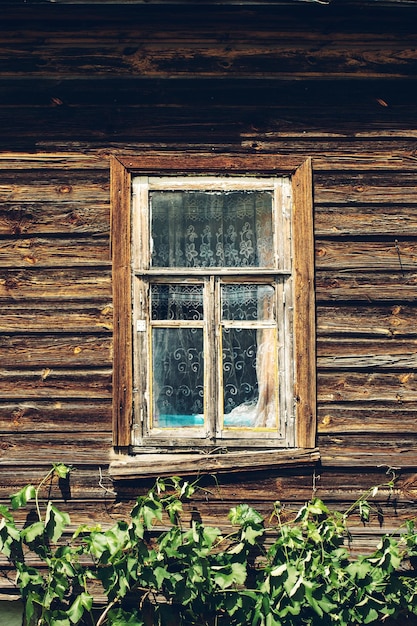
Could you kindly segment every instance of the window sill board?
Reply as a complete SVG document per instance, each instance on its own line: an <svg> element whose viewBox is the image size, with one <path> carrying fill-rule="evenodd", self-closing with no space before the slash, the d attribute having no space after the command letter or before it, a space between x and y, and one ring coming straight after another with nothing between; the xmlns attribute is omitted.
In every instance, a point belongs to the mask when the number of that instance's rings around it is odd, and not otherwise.
<svg viewBox="0 0 417 626"><path fill-rule="evenodd" d="M244 471L251 471L311 465L316 464L320 459L320 454L318 448L306 449L298 448L294 449L251 451L243 451L213 454L169 453L165 454L155 453L144 453L133 456L121 455L121 458L111 462L109 469L110 476L115 480L127 480L178 475L182 476L209 473L230 473Z"/></svg>

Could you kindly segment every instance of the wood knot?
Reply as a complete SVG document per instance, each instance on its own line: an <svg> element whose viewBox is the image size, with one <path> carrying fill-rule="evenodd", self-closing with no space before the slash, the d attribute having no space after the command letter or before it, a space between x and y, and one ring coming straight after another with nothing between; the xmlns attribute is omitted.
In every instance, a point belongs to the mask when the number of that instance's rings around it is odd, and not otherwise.
<svg viewBox="0 0 417 626"><path fill-rule="evenodd" d="M14 289L18 288L19 284L18 280L15 278L7 278L4 282L6 289Z"/></svg>
<svg viewBox="0 0 417 626"><path fill-rule="evenodd" d="M64 185L60 187L59 187L57 191L61 194L67 194L72 192L72 186L68 185Z"/></svg>

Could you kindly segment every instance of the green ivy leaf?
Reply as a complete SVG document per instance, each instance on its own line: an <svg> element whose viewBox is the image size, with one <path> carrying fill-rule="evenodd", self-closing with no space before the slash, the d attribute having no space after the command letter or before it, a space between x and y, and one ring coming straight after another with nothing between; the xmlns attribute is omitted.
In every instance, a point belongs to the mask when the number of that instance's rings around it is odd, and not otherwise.
<svg viewBox="0 0 417 626"><path fill-rule="evenodd" d="M162 521L162 506L160 502L150 500L145 503L142 507L142 511L141 511L143 518L145 526L148 530L152 528L155 519Z"/></svg>
<svg viewBox="0 0 417 626"><path fill-rule="evenodd" d="M36 491L34 485L27 485L10 497L12 507L14 510L22 507L26 505L29 500L33 499L36 495Z"/></svg>
<svg viewBox="0 0 417 626"><path fill-rule="evenodd" d="M21 531L21 536L25 543L30 544L36 540L44 536L45 531L45 527L43 522L39 521L28 526Z"/></svg>
<svg viewBox="0 0 417 626"><path fill-rule="evenodd" d="M18 558L19 554L22 559L21 540L21 536L13 521L8 520L10 519L3 518L0 522L0 550L6 557L10 558L14 552Z"/></svg>
<svg viewBox="0 0 417 626"><path fill-rule="evenodd" d="M255 545L258 538L264 534L264 530L263 527L257 526L253 526L247 525L242 531L242 539L251 545Z"/></svg>
<svg viewBox="0 0 417 626"><path fill-rule="evenodd" d="M245 565L241 563L234 563L224 566L215 566L211 569L215 572L214 577L215 582L220 589L226 589L235 584L238 585L243 585L246 579L247 574Z"/></svg>
<svg viewBox="0 0 417 626"><path fill-rule="evenodd" d="M67 478L68 474L70 473L71 469L70 467L62 463L57 463L59 464L53 464L53 468L55 473L59 478L63 479Z"/></svg>
<svg viewBox="0 0 417 626"><path fill-rule="evenodd" d="M77 624L80 620L85 610L91 611L93 600L92 596L85 592L82 592L74 601L67 611L68 616L70 620L73 624Z"/></svg>
<svg viewBox="0 0 417 626"><path fill-rule="evenodd" d="M47 507L45 515L45 527L47 535L53 542L57 542L62 535L64 531L66 526L70 524L70 516L65 512L58 510L49 500Z"/></svg>
<svg viewBox="0 0 417 626"><path fill-rule="evenodd" d="M13 521L13 516L9 509L4 505L0 505L0 515L1 515L9 521Z"/></svg>
<svg viewBox="0 0 417 626"><path fill-rule="evenodd" d="M170 575L165 567L158 566L153 569L153 574L154 574L158 589L160 589L164 580L170 577Z"/></svg>
<svg viewBox="0 0 417 626"><path fill-rule="evenodd" d="M263 523L263 517L254 509L245 503L232 508L229 513L228 517L232 524L236 525L243 526L247 524L258 525Z"/></svg>
<svg viewBox="0 0 417 626"><path fill-rule="evenodd" d="M358 506L359 508L359 513L361 521L365 523L369 521L370 517L371 506L370 505L365 499L364 501L360 501Z"/></svg>

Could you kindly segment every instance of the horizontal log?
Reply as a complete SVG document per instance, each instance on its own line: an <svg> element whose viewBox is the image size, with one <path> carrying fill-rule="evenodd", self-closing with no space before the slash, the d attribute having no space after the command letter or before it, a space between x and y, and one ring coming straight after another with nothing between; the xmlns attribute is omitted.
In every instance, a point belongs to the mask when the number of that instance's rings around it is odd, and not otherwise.
<svg viewBox="0 0 417 626"><path fill-rule="evenodd" d="M95 301L96 305L100 301L107 304L111 293L110 271L108 265L103 267L89 268L43 269L34 267L20 270L10 269L2 270L0 278L0 302L6 304L21 302L26 303L32 299L31 305L34 306L37 301L61 302Z"/></svg>
<svg viewBox="0 0 417 626"><path fill-rule="evenodd" d="M96 266L110 261L110 251L108 237L100 238L88 238L84 237L74 238L57 238L25 237L0 240L0 267L26 267L30 265L42 267L72 267L77 265L84 266Z"/></svg>
<svg viewBox="0 0 417 626"><path fill-rule="evenodd" d="M358 305L353 304L349 306L339 305L318 306L316 319L317 323L317 334L319 338L332 337L342 338L347 336L380 337L414 337L417 333L417 308L412 305L402 304L388 304L384 306Z"/></svg>
<svg viewBox="0 0 417 626"><path fill-rule="evenodd" d="M1 43L1 60L8 63L4 71L17 76L30 73L41 76L66 72L69 76L89 74L93 70L96 75L129 75L180 76L189 71L201 74L224 76L251 75L256 72L268 75L308 76L321 71L337 76L400 76L417 72L413 33L408 23L403 23L400 38L396 29L399 19L394 13L392 23L376 17L373 22L362 15L360 22L356 22L357 38L352 32L352 23L344 14L338 23L337 13L333 13L333 21L327 21L322 14L310 12L308 23L304 13L284 15L282 9L269 7L267 21L262 11L243 12L222 10L220 18L217 5L214 9L193 7L193 12L186 8L173 12L165 9L163 19L148 10L134 13L124 23L116 13L111 25L103 20L79 19L78 24L73 15L55 25L55 37L53 31L53 21L41 22L37 14L30 22L26 16L21 16L17 23L4 17L5 25ZM21 35L17 42L9 34L18 30Z"/></svg>
<svg viewBox="0 0 417 626"><path fill-rule="evenodd" d="M376 371L383 370L408 370L417 368L417 340L412 338L402 339L377 339L369 338L320 338L317 345L317 363L319 371L330 370L355 370L366 369Z"/></svg>
<svg viewBox="0 0 417 626"><path fill-rule="evenodd" d="M314 171L341 171L345 170L359 172L370 170L374 171L385 170L394 172L414 170L417 165L414 140L406 137L392 137L388 143L380 137L373 137L371 132L369 137L345 138L337 136L333 137L318 137L312 140L310 134L289 140L274 133L263 134L252 131L247 137L242 139L241 145L243 149L250 150L256 153L271 153L306 154L311 156ZM333 210L330 205L329 211Z"/></svg>
<svg viewBox="0 0 417 626"><path fill-rule="evenodd" d="M63 463L76 466L86 464L93 466L102 465L106 466L108 462L108 457L111 446L111 435L107 432L101 432L97 431L92 434L87 430L82 438L79 433L72 434L67 432L61 433L33 433L30 437L25 433L0 434L0 463L4 465L10 460L28 458L36 465L44 461L50 464L55 463Z"/></svg>
<svg viewBox="0 0 417 626"><path fill-rule="evenodd" d="M72 335L58 336L54 333L55 329L50 327L47 336L34 335L20 336L0 335L0 344L1 362L3 367L13 367L17 365L22 368L31 367L37 368L42 367L64 367L68 369L79 367L112 367L111 353L112 345L111 338L102 336Z"/></svg>
<svg viewBox="0 0 417 626"><path fill-rule="evenodd" d="M152 142L161 141L166 144L175 139L189 143L200 141L202 136L206 137L209 143L233 139L236 143L240 138L240 132L253 125L251 120L241 119L236 109L226 110L203 110L188 106L184 107L136 107L132 108L96 107L59 109L39 106L24 110L14 106L0 108L0 124L3 129L1 147L9 151L11 140L20 137L20 144L38 142L41 136L43 142L48 139L74 141L80 140L95 141L110 137L131 143L136 140ZM3 193L0 184L0 199L12 199L10 188L6 187ZM96 199L101 202L106 200L101 190ZM81 197L82 191L73 191L72 198ZM403 118L402 128L407 127L406 119ZM284 125L292 128L295 123L289 122ZM256 106L253 110L253 116L256 117ZM90 198L94 196L93 189ZM31 199L28 194L25 199Z"/></svg>
<svg viewBox="0 0 417 626"><path fill-rule="evenodd" d="M113 325L113 308L110 300L100 305L101 298L97 298L99 302L85 302L81 300L77 302L47 302L38 301L34 302L29 299L26 303L4 300L0 302L0 333L32 334L38 333L42 334L53 330L54 333L83 333L90 334L111 332Z"/></svg>
<svg viewBox="0 0 417 626"><path fill-rule="evenodd" d="M42 136L42 141L100 141L111 136L112 141L140 142L169 144L173 142L191 144L200 143L203 136L208 144L232 142L240 145L241 138L256 129L259 134L278 133L282 136L333 136L356 136L362 132L365 136L391 136L401 136L416 137L415 121L417 105L398 107L390 112L390 117L376 105L368 110L361 107L334 107L328 109L322 104L315 109L310 107L274 107L261 111L259 104L246 109L239 102L229 107L210 108L190 106L165 105L142 107L82 107L65 109L35 106L29 108L16 106L0 107L0 123L3 127L1 149L9 150L11 141L18 137L20 146L37 144ZM322 187L318 196L320 202L340 202L367 201L373 192L374 187L368 187L360 194L352 188L338 190ZM403 202L413 202L413 195L404 188ZM380 194L374 201L383 202L384 195ZM401 202L401 196L393 198Z"/></svg>
<svg viewBox="0 0 417 626"><path fill-rule="evenodd" d="M320 240L316 242L316 264L318 269L332 269L337 270L341 269L378 270L385 270L404 271L417 269L417 245L416 241L398 240L394 238L387 241L358 241L347 240L342 242L335 240Z"/></svg>
<svg viewBox="0 0 417 626"><path fill-rule="evenodd" d="M2 378L2 387L0 391L0 399L22 399L26 400L41 399L101 399L109 399L111 395L111 371L104 369L83 370L79 367L75 370L67 369L53 369L45 367L29 371L22 371L2 369L0 373Z"/></svg>
<svg viewBox="0 0 417 626"><path fill-rule="evenodd" d="M73 471L69 482L58 485L56 479L50 487L50 497L58 508L69 512L72 522L70 528L75 530L79 525L95 518L93 510L95 504L97 521L101 515L103 526L111 523L111 511L105 510L106 502L109 507L113 504L115 493L112 482L108 476L105 468L101 465L94 466L81 462ZM14 494L24 486L28 484L38 485L51 468L51 463L46 463L41 467L33 464L30 468L26 466L20 468L13 464L9 465L0 461L0 470L2 474L2 484L0 488L0 502L3 501L6 505L10 504L9 495ZM16 513L16 522L24 524L28 509Z"/></svg>
<svg viewBox="0 0 417 626"><path fill-rule="evenodd" d="M314 180L314 197L317 204L337 204L370 203L379 205L401 203L413 205L416 201L416 181L412 173L404 172L398 172L388 178L385 173L379 173L357 174L353 172L349 175L342 174L316 173Z"/></svg>
<svg viewBox="0 0 417 626"><path fill-rule="evenodd" d="M315 212L315 232L319 238L344 236L355 237L369 236L373 237L380 236L405 237L410 236L414 237L417 231L417 205L405 206L384 206L378 207L366 205L360 206L336 206L335 207L319 206ZM316 163L314 159L313 166L316 170Z"/></svg>
<svg viewBox="0 0 417 626"><path fill-rule="evenodd" d="M147 110L140 109L133 111L104 109L95 107L58 113L53 109L11 107L6 111L0 107L0 124L3 130L0 145L0 149L9 151L11 141L22 150L38 147L42 149L65 145L71 150L82 142L92 145L104 142L108 149L108 141L142 147L170 146L179 150L189 149L194 146L205 148L218 146L239 147L243 137L251 136L255 140L266 134L287 139L293 138L318 139L335 137L344 138L398 138L417 139L415 124L416 111L399 111L388 120L384 115L377 115L372 112L367 117L360 112L353 116L350 109L343 108L331 111L320 110L315 120L307 108L300 116L294 111L286 109L274 115L255 107L250 111L245 111L238 104L228 110L207 110L203 108L152 107ZM331 194L326 194L326 201L331 202ZM411 203L414 198L408 194ZM363 196L356 201L363 202ZM377 199L383 202L383 195ZM370 197L372 190L367 190Z"/></svg>
<svg viewBox="0 0 417 626"><path fill-rule="evenodd" d="M68 151L60 154L55 151L49 152L32 153L13 151L8 153L6 152L0 154L0 170L26 170L30 169L31 171L44 169L51 170L98 170L108 170L108 153L104 150L99 150L85 154L81 154L75 151L74 152Z"/></svg>
<svg viewBox="0 0 417 626"><path fill-rule="evenodd" d="M28 401L0 401L0 432L45 432L55 431L60 432L78 432L82 433L100 431L111 431L111 399L100 399L96 400L88 398L73 401L63 398L56 401L35 399Z"/></svg>
<svg viewBox="0 0 417 626"><path fill-rule="evenodd" d="M350 435L342 434L335 435L319 435L318 440L323 466L351 467L356 465L378 467L392 468L398 472L403 468L417 468L417 435L398 438L396 434L375 437L375 434L362 435L354 434Z"/></svg>
<svg viewBox="0 0 417 626"><path fill-rule="evenodd" d="M185 475L193 475L203 472L215 473L220 472L239 472L253 468L257 470L282 466L294 466L313 465L320 459L319 450L301 450L263 451L249 451L231 452L227 454L210 454L206 455L186 454L145 454L129 457L125 456L122 460L115 459L110 463L109 474L114 480L133 479L152 476L156 478L160 476Z"/></svg>
<svg viewBox="0 0 417 626"><path fill-rule="evenodd" d="M391 136L388 144L383 138L371 135L369 139L363 137L356 139L333 137L319 137L312 139L308 133L287 140L286 136L275 142L249 141L242 139L232 147L225 144L221 151L226 153L230 151L246 153L249 148L254 154L272 152L280 154L311 156L314 170L332 171L336 170L361 171L359 170L417 171L417 154L415 138L400 137L396 138ZM74 146L80 153L80 158L84 159L94 170L94 163L101 164L104 169L108 169L109 152L118 155L139 154L143 151L155 150L158 146L127 142L119 143L110 141L106 144L85 144L81 142ZM61 147L55 142L54 150L64 150L64 155L59 152L50 153L52 158L65 160L65 155L70 149L70 144ZM5 153L3 163L0 157L0 169L8 167L9 159L11 169L18 169L18 163ZM31 163L31 167L48 168L48 153L43 161L41 153L35 166ZM206 143L197 144L192 148L198 151L206 151ZM184 151L185 145L171 146L170 149ZM85 169L83 160L77 169ZM166 151L167 145L160 147ZM29 155L36 160L37 155ZM25 169L24 160L21 168ZM75 159L77 155L71 155Z"/></svg>
<svg viewBox="0 0 417 626"><path fill-rule="evenodd" d="M24 171L18 170L14 172L9 170L3 174L0 183L0 202L32 202L37 199L46 202L90 202L94 205L98 204L109 203L109 172L100 170L88 170L88 174L82 170L63 171L45 170L38 171L35 178L30 168Z"/></svg>
<svg viewBox="0 0 417 626"><path fill-rule="evenodd" d="M97 204L78 202L70 203L58 200L55 202L47 202L43 201L33 202L4 202L0 204L0 236L10 235L69 234L78 233L82 234L89 233L94 236L109 234L109 203Z"/></svg>
<svg viewBox="0 0 417 626"><path fill-rule="evenodd" d="M417 275L410 271L372 272L351 271L342 272L318 271L316 275L316 297L318 303L344 301L366 302L368 303L385 301L391 303L413 302L417 301Z"/></svg>
<svg viewBox="0 0 417 626"><path fill-rule="evenodd" d="M413 372L392 373L384 372L350 372L332 373L324 371L318 374L318 403L359 402L363 403L382 402L390 403L394 406L402 407L402 403L415 402L417 398L417 378Z"/></svg>
<svg viewBox="0 0 417 626"><path fill-rule="evenodd" d="M262 139L242 140L239 145L234 146L234 150L244 152L250 150L255 153L270 152L292 155L299 154L312 157L313 171L359 171L368 170L403 171L417 171L417 154L414 141L410 142L407 138L402 139L391 139L389 143L378 138L367 140L362 139L352 140L336 138L326 140L318 138L314 141L304 135L289 141L284 138L278 141ZM116 154L140 154L144 149L149 150L150 146L145 147L141 144L117 144L110 142L101 148L94 145L77 144L78 154L70 151L69 146L63 148L64 152L14 153L0 153L0 170L56 170L63 169L92 170L109 169L109 152ZM376 225L369 207L345 207L340 219L348 218L356 210L376 228ZM326 228L326 219L323 214L327 211L329 220L340 211L340 207L318 207L319 224ZM384 213L388 222L397 208L385 207ZM74 203L74 208L81 218L87 217L79 203ZM95 203L91 210L104 211L106 206ZM10 207L4 206L5 211L18 210L13 202ZM22 211L29 211L30 202L23 204ZM70 207L65 205L64 222L66 214L70 214ZM79 221L72 226L81 228ZM55 202L57 212L61 205ZM104 222L103 213L98 221ZM266 94L273 88L268 85ZM184 146L178 146L178 150L184 150ZM47 211L49 203L43 203ZM405 216L405 226L407 226L407 216ZM225 146L225 152L231 149ZM39 218L48 219L39 214ZM404 211L403 206L397 210ZM344 222L340 226L343 231ZM109 87L103 93L108 93ZM206 149L201 145L200 150ZM55 206L51 204L52 211ZM95 84L94 91L98 88Z"/></svg>
<svg viewBox="0 0 417 626"><path fill-rule="evenodd" d="M136 74L130 78L108 75L105 80L92 74L88 80L67 77L63 80L53 76L42 78L25 75L25 79L1 77L0 107L19 106L87 110L96 106L116 111L119 107L127 110L131 107L180 107L192 104L196 107L204 106L206 110L240 106L243 110L250 110L257 105L261 111L300 111L308 107L315 111L324 106L328 111L353 108L356 113L360 106L366 115L388 108L391 116L397 107L414 106L412 80L406 76L400 79L381 79L369 78L365 81L354 77L346 78L342 81L337 78L331 79L324 74L317 73L313 79L299 79L295 81L279 78L266 78L262 73L244 78L235 75L226 81L222 78L193 74L191 82L188 77L179 78L171 77L166 80ZM28 161L36 167L38 163L34 160Z"/></svg>
<svg viewBox="0 0 417 626"><path fill-rule="evenodd" d="M349 402L345 404L335 404L327 403L318 405L318 432L322 434L357 433L363 434L368 433L390 433L400 435L411 433L417 433L417 405L412 402L402 403L377 403L367 404L366 400L361 403L359 399L357 402Z"/></svg>

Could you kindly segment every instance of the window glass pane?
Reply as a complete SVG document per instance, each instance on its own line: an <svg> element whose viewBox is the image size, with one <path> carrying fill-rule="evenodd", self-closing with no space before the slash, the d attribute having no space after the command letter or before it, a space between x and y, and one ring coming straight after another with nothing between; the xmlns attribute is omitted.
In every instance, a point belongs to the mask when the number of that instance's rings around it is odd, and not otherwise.
<svg viewBox="0 0 417 626"><path fill-rule="evenodd" d="M150 191L152 255L151 262L153 267L185 267L189 268L224 267L267 267L271 269L274 265L273 226L272 215L273 193L268 191Z"/></svg>
<svg viewBox="0 0 417 626"><path fill-rule="evenodd" d="M153 284L151 287L151 320L203 320L203 286L194 284L193 285L171 284L167 285L163 284Z"/></svg>
<svg viewBox="0 0 417 626"><path fill-rule="evenodd" d="M231 427L276 428L278 424L277 400L278 394L277 384L276 335L274 329L234 328L224 328L222 332L222 352L224 427Z"/></svg>
<svg viewBox="0 0 417 626"><path fill-rule="evenodd" d="M275 290L273 285L257 284L227 284L222 286L222 320L242 320L253 321L260 320L265 321L270 320L274 320L275 314Z"/></svg>
<svg viewBox="0 0 417 626"><path fill-rule="evenodd" d="M204 398L203 387L204 383L203 328L152 328L152 369L153 373L152 388L152 404L153 426L165 428L201 426L204 422Z"/></svg>

